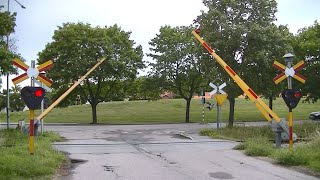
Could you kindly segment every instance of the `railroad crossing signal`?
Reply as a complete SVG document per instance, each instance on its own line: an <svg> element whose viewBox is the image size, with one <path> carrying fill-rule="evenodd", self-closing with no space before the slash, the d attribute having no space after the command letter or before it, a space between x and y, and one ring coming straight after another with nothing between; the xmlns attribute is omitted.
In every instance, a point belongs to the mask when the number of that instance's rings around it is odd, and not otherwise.
<svg viewBox="0 0 320 180"><path fill-rule="evenodd" d="M12 79L13 84L15 85L29 78L35 78L42 82L44 84L49 87L52 85L52 80L49 79L43 75L38 72L49 70L47 69L49 69L53 67L53 62L54 61L50 60L42 64L35 68L32 68L27 65L22 61L16 58L12 61L13 65L14 65L21 69L25 71L26 72Z"/></svg>
<svg viewBox="0 0 320 180"><path fill-rule="evenodd" d="M213 103L209 102L206 103L209 105L205 108L209 108L207 109L212 110L213 106Z"/></svg>
<svg viewBox="0 0 320 180"><path fill-rule="evenodd" d="M36 109L41 106L41 102L44 98L45 94L45 90L43 88L39 87L33 87L25 86L21 91L21 97L29 109L35 110Z"/></svg>
<svg viewBox="0 0 320 180"><path fill-rule="evenodd" d="M225 91L221 90L226 86L226 83L221 84L220 86L216 86L216 85L210 82L209 84L213 89L210 93L211 96L217 93L218 92L220 94L226 94Z"/></svg>
<svg viewBox="0 0 320 180"><path fill-rule="evenodd" d="M303 83L305 83L306 79L306 78L298 73L296 72L302 69L305 65L304 61L301 61L297 63L297 64L290 68L289 68L282 64L277 61L274 61L273 66L274 67L282 72L273 79L276 84L278 84L283 80L290 76Z"/></svg>
<svg viewBox="0 0 320 180"><path fill-rule="evenodd" d="M213 94L215 98L216 99L219 106L222 106L227 97L227 96L226 92L222 90L226 85L226 83L225 82L219 86L216 85L210 82L209 84L213 89L210 93L211 97Z"/></svg>
<svg viewBox="0 0 320 180"><path fill-rule="evenodd" d="M284 99L285 102L288 107L288 108L292 109L296 107L298 104L302 96L302 92L299 90L289 89L285 89L281 94L283 99Z"/></svg>
<svg viewBox="0 0 320 180"><path fill-rule="evenodd" d="M223 105L228 95L226 94L215 94L215 96L214 96L217 101L218 105L221 106Z"/></svg>

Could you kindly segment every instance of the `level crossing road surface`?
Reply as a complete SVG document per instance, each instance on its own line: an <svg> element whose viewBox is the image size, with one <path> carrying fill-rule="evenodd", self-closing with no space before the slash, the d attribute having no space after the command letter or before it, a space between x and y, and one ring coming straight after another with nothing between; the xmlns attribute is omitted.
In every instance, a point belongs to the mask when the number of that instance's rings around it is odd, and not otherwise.
<svg viewBox="0 0 320 180"><path fill-rule="evenodd" d="M198 134L200 129L207 128L215 128L216 124L206 124L191 123L187 124L131 125L52 125L44 127L46 131L56 131L67 140L63 142L58 142L54 143L54 147L62 151L67 152L70 158L73 163L69 170L53 179L58 180L156 180L205 180L226 179L245 180L249 179L266 180L282 180L286 179L291 180L310 180L318 178L297 170L280 166L267 159L247 156L241 151L231 149L239 143L237 142L225 140L212 139Z"/></svg>

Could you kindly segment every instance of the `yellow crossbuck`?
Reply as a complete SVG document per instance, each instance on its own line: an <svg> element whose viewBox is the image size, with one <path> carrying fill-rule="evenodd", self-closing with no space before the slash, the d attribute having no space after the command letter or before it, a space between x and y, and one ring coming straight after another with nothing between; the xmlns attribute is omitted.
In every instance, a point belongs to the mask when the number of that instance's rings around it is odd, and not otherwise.
<svg viewBox="0 0 320 180"><path fill-rule="evenodd" d="M281 71L283 71L273 79L275 83L275 84L279 84L282 80L286 79L288 76L292 76L295 79L301 82L301 83L305 83L306 79L306 78L298 73L296 72L302 69L305 65L304 61L301 61L296 64L291 68L290 69L284 65L278 62L279 61L274 61L273 66L277 69ZM292 72L292 74L285 73L286 69L287 70L290 72Z"/></svg>
<svg viewBox="0 0 320 180"><path fill-rule="evenodd" d="M13 58L12 64L25 71L26 72L12 79L13 84L15 85L29 78L33 77L37 79L47 86L48 87L50 87L52 85L52 81L41 74L39 72L48 70L49 69L53 67L53 62L54 61L50 60L40 65L36 68L32 68L27 65L22 61L19 59L15 58L14 60Z"/></svg>

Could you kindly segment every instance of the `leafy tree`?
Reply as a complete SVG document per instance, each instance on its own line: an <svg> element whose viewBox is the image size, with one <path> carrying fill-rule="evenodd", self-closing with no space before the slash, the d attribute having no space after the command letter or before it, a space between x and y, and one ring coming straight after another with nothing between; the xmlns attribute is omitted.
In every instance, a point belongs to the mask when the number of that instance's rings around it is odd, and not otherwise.
<svg viewBox="0 0 320 180"><path fill-rule="evenodd" d="M282 27L277 27L271 22L275 21L275 15L277 4L275 0L245 0L241 1L231 0L223 0L219 1L211 0L204 0L204 5L208 8L208 12L204 12L197 18L201 31L200 35L212 46L220 57L251 87L258 93L262 93L266 94L266 91L270 91L269 85L264 85L267 80L271 83L273 79L269 79L270 76L265 74L270 73L271 63L278 55L278 50L280 54L286 53L282 50L287 48L282 46L286 45L285 39L278 40L272 39L278 37L282 34L281 31L286 29ZM222 68L218 68L220 78L228 83L225 89L228 94L228 99L230 103L229 122L229 126L233 126L234 116L235 97L243 94L242 90L236 85L226 72ZM214 66L220 66L215 61Z"/></svg>
<svg viewBox="0 0 320 180"><path fill-rule="evenodd" d="M90 24L76 23L65 23L55 31L52 42L46 45L45 49L39 53L39 64L51 59L54 61L54 68L47 72L47 77L54 79L53 88L60 90L64 88L69 84L77 80L88 71L88 69L97 63L97 59L104 57L108 59L103 63L82 82L79 87L82 97L90 103L92 110L92 123L96 125L97 121L96 107L98 103L111 100L117 98L122 98L123 94L123 81L133 80L136 77L138 69L144 67L142 59L143 54L141 45L135 47L135 42L129 39L131 32L126 32L116 25L108 27L91 27Z"/></svg>
<svg viewBox="0 0 320 180"><path fill-rule="evenodd" d="M71 105L75 105L75 101L78 94L81 94L80 89L79 87L76 87L72 92L57 105L57 107L67 107ZM58 89L55 89L49 94L46 93L46 97L47 97L53 102L61 96L72 84L70 83L68 84L61 85Z"/></svg>
<svg viewBox="0 0 320 180"><path fill-rule="evenodd" d="M4 12L0 11L0 58L1 59L0 64L0 75L6 74L9 73L14 73L15 71L11 64L11 60L15 57L15 54L12 52L8 50L10 49L9 46L7 44L7 39L10 34L14 32L14 27L16 26L15 22L16 18L16 13L11 13L6 11ZM0 10L1 10L2 7L0 7Z"/></svg>
<svg viewBox="0 0 320 180"><path fill-rule="evenodd" d="M203 83L203 74L201 68L201 61L200 61L202 57L199 52L201 52L190 34L191 30L191 27L177 27L173 28L169 26L165 26L160 28L160 33L156 37L152 39L149 43L151 46L150 50L153 52L147 55L151 57L157 62L151 64L152 69L151 73L153 77L157 77L162 84L165 90L168 90L180 95L184 99L186 100L186 112L185 121L189 123L190 109L190 105L191 99L195 93L200 91L201 84Z"/></svg>
<svg viewBox="0 0 320 180"><path fill-rule="evenodd" d="M0 102L0 110L4 109L6 106L6 96L5 95L7 94L7 90L3 90L1 94L0 95L1 95Z"/></svg>
<svg viewBox="0 0 320 180"><path fill-rule="evenodd" d="M10 89L10 110L13 111L21 111L26 106L21 98L20 92L22 88L19 86L15 86ZM4 109L6 106L7 94L7 90L3 90L3 92L0 99L0 109Z"/></svg>
<svg viewBox="0 0 320 180"><path fill-rule="evenodd" d="M143 76L139 77L133 81L128 83L128 85L126 85L126 93L129 99L132 100L158 100L160 97L160 95L163 91L161 87L158 82L158 79L155 78L150 76Z"/></svg>
<svg viewBox="0 0 320 180"><path fill-rule="evenodd" d="M22 99L20 94L21 88L22 90L21 86L17 85L17 86L12 87L12 92L10 98L11 111L12 110L19 111L23 110L23 109L25 106L25 104Z"/></svg>
<svg viewBox="0 0 320 180"><path fill-rule="evenodd" d="M320 98L320 94L319 87L320 81L319 77L320 73L320 25L316 20L312 26L306 27L301 29L296 37L296 40L294 44L294 53L298 60L302 59L306 61L307 67L300 73L307 77L306 83L302 87L304 92L309 94L307 97L306 101L316 102Z"/></svg>
<svg viewBox="0 0 320 180"><path fill-rule="evenodd" d="M246 82L250 83L250 87L258 94L263 96L269 99L269 106L272 107L272 100L277 97L286 86L285 80L283 83L276 85L273 80L276 75L283 72L280 72L272 66L273 62L276 60L279 62L284 64L283 57L287 52L293 52L293 49L291 45L294 39L294 35L291 33L287 27L282 25L278 26L273 24L267 27L260 27L259 31L252 34L251 38L253 39L246 49L246 59L252 60L251 64L247 64L245 69L249 72L243 74L243 78ZM250 53L255 52L257 53Z"/></svg>

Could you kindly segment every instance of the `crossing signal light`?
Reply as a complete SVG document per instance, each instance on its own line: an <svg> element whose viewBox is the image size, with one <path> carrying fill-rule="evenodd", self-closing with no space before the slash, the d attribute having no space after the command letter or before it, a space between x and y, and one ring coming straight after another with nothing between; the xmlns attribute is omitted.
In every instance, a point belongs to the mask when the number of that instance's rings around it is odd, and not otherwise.
<svg viewBox="0 0 320 180"><path fill-rule="evenodd" d="M41 106L41 102L44 98L45 94L45 90L43 88L39 87L32 87L26 86L28 87L24 87L21 91L21 97L22 99L25 103L29 109L36 109Z"/></svg>
<svg viewBox="0 0 320 180"><path fill-rule="evenodd" d="M288 107L288 108L292 109L296 107L298 104L302 96L302 92L300 90L288 89L287 89L282 92L282 98L283 98L285 102Z"/></svg>
<svg viewBox="0 0 320 180"><path fill-rule="evenodd" d="M212 110L213 106L213 103L209 102L206 103L209 105L205 108L209 108L207 109Z"/></svg>

